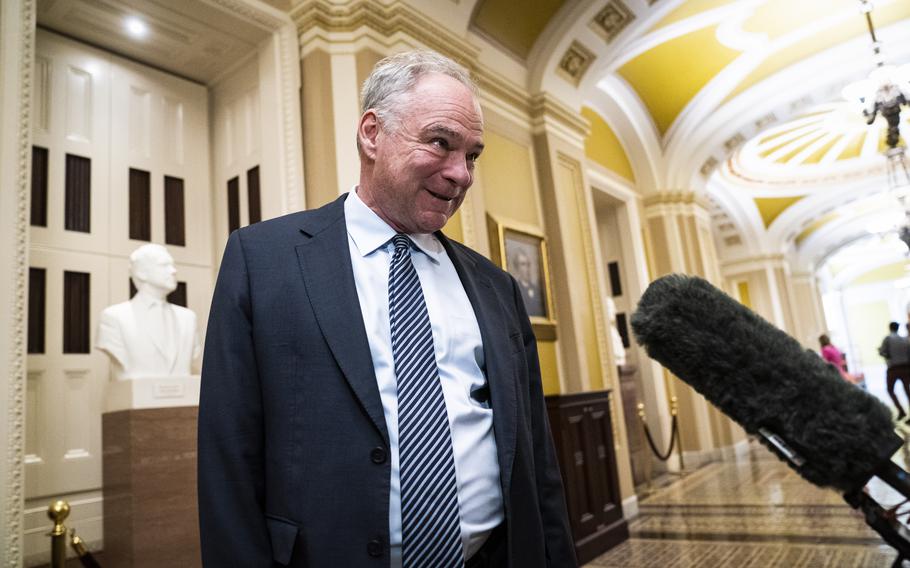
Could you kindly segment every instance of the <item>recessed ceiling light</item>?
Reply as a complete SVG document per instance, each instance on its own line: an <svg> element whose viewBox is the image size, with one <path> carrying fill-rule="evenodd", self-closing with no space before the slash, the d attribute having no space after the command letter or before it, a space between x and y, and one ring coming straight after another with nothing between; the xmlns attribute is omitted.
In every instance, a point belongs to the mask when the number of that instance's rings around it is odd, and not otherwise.
<svg viewBox="0 0 910 568"><path fill-rule="evenodd" d="M138 38L142 38L146 36L148 32L148 27L143 21L135 17L128 17L125 22L125 26L128 33L132 36Z"/></svg>

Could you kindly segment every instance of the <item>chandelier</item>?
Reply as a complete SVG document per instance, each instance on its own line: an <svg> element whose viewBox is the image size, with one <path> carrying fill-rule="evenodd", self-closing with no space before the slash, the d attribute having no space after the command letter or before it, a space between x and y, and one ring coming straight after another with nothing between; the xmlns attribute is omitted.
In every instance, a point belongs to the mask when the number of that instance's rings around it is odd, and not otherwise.
<svg viewBox="0 0 910 568"><path fill-rule="evenodd" d="M910 190L910 168L906 154L906 143L901 138L900 128L902 107L907 107L910 111L910 63L899 66L886 64L882 52L882 44L876 35L871 14L873 7L870 0L859 0L872 41L873 55L875 68L867 78L847 85L842 92L845 99L858 105L870 126L880 114L887 124L885 157L887 161L887 174L888 186L893 190ZM901 196L906 191L898 191Z"/></svg>

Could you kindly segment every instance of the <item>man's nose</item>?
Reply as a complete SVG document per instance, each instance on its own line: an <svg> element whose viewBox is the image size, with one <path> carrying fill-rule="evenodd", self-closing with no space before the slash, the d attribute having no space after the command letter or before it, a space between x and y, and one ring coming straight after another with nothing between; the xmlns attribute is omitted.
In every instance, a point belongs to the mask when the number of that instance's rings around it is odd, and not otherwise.
<svg viewBox="0 0 910 568"><path fill-rule="evenodd" d="M455 152L451 152L447 159L443 175L454 184L462 188L467 188L473 183L473 164L465 155Z"/></svg>

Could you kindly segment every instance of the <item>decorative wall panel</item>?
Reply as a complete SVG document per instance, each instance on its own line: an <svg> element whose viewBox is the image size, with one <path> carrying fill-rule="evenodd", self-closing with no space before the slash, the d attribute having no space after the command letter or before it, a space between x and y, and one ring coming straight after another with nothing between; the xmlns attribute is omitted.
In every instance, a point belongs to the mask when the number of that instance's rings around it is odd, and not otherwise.
<svg viewBox="0 0 910 568"><path fill-rule="evenodd" d="M91 425L86 421L83 409L92 407L91 397L93 393L90 382L90 373L88 369L67 369L64 373L64 384L66 404L62 406L64 428L63 432L64 452L64 461L89 458L91 455L88 449L90 442L90 431Z"/></svg>
<svg viewBox="0 0 910 568"><path fill-rule="evenodd" d="M34 66L34 83L32 93L32 125L33 131L44 133L48 132L50 128L50 110L51 106L50 101L52 69L51 62L48 58L40 56L36 56Z"/></svg>
<svg viewBox="0 0 910 568"><path fill-rule="evenodd" d="M240 209L239 186L239 177L234 177L227 182L228 212L228 226L229 232L232 232L240 227Z"/></svg>
<svg viewBox="0 0 910 568"><path fill-rule="evenodd" d="M184 180L176 177L165 176L164 180L165 220L165 242L171 245L186 246L185 229L185 209Z"/></svg>
<svg viewBox="0 0 910 568"><path fill-rule="evenodd" d="M90 348L90 277L89 273L66 271L64 275L63 349L63 353L90 353Z"/></svg>
<svg viewBox="0 0 910 568"><path fill-rule="evenodd" d="M67 98L66 115L66 136L69 140L81 142L92 142L93 101L92 76L87 70L69 66L66 75L67 87L66 94Z"/></svg>
<svg viewBox="0 0 910 568"><path fill-rule="evenodd" d="M165 141L164 148L167 153L166 159L176 164L183 165L185 161L184 152L184 107L182 102L165 96L164 101L164 127Z"/></svg>
<svg viewBox="0 0 910 568"><path fill-rule="evenodd" d="M132 85L130 89L129 102L129 152L135 157L147 158L151 157L151 93Z"/></svg>
<svg viewBox="0 0 910 568"><path fill-rule="evenodd" d="M151 198L150 173L146 171L130 168L129 173L129 238L134 240L151 241Z"/></svg>
<svg viewBox="0 0 910 568"><path fill-rule="evenodd" d="M91 160L84 157L67 154L65 166L65 222L64 226L66 230L84 232L91 232Z"/></svg>
<svg viewBox="0 0 910 568"><path fill-rule="evenodd" d="M47 227L48 185L48 149L33 145L32 150L31 200L30 223L33 226Z"/></svg>
<svg viewBox="0 0 910 568"><path fill-rule="evenodd" d="M27 353L32 354L41 354L45 352L46 309L46 270L42 268L29 267L28 328Z"/></svg>
<svg viewBox="0 0 910 568"><path fill-rule="evenodd" d="M187 287L186 282L177 282L177 288L167 296L167 301L178 306L187 307Z"/></svg>
<svg viewBox="0 0 910 568"><path fill-rule="evenodd" d="M248 213L249 219L249 224L260 222L262 220L261 213L260 176L259 175L259 166L247 170Z"/></svg>

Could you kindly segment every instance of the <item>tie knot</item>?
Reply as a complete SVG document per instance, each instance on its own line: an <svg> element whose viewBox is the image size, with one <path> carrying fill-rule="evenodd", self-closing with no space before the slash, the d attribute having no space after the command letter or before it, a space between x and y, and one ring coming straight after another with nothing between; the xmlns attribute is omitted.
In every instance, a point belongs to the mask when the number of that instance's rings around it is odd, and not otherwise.
<svg viewBox="0 0 910 568"><path fill-rule="evenodd" d="M407 235L399 233L395 235L392 239L393 245L394 245L395 253L400 254L404 252L409 250L411 245L411 239Z"/></svg>

